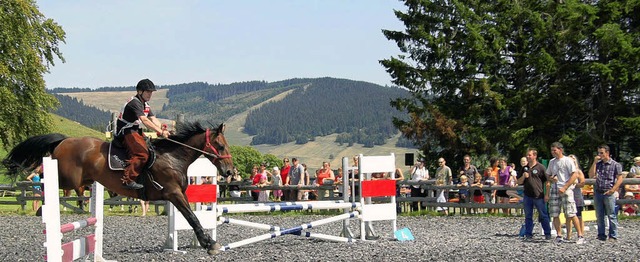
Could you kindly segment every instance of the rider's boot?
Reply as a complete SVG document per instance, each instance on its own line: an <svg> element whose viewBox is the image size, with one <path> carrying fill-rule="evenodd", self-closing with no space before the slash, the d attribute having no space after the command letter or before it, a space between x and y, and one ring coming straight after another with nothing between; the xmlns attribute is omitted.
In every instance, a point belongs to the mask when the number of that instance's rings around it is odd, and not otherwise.
<svg viewBox="0 0 640 262"><path fill-rule="evenodd" d="M129 189L136 190L141 189L144 187L143 185L138 183L129 176L130 175L125 174L122 179L123 183L123 187Z"/></svg>

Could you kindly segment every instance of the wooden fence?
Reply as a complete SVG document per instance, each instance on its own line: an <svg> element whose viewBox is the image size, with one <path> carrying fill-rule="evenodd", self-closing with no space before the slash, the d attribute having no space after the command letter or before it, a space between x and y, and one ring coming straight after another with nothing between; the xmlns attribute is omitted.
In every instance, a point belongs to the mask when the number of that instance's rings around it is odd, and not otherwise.
<svg viewBox="0 0 640 262"><path fill-rule="evenodd" d="M404 211L409 210L410 203L421 202L424 207L431 209L441 207L457 209L466 208L495 209L512 209L519 210L523 208L523 204L518 201L510 201L510 203L460 203L453 201L442 203L437 203L435 194L436 190L449 190L449 200L456 199L455 195L460 188L456 185L435 186L435 180L430 180L417 182L404 180L405 181L397 181L397 186L401 188L401 194L396 199ZM307 185L299 187L294 185L276 186L271 185L262 187L252 186L250 182L244 182L218 183L224 194L218 198L218 202L226 202L245 203L252 202L249 191L254 190L288 190L292 189L305 190L327 190L330 195L323 200L341 200L344 198L338 195L338 188L344 185L325 185L321 186ZM14 186L0 185L0 196L13 195L17 197L15 201L0 200L1 205L20 205L22 210L26 210L27 201L36 200L42 201L43 197L32 196L32 186L43 184L26 181L20 181ZM91 198L85 196L61 197L60 200L62 205L78 213L86 212L75 205L77 201L85 201ZM104 200L104 204L116 206L123 205L139 205L139 200L127 199L120 196L116 196ZM499 190L523 190L523 186L512 187L496 186L485 186L481 188L475 187L469 187L465 189L486 191ZM410 196L408 188L415 185L419 186L427 192L427 196L423 197ZM224 188L233 185L238 185L243 197L230 197ZM629 204L640 204L640 199L624 199L622 194L617 202L618 205ZM624 180L622 186L640 184L640 178L629 178ZM165 205L166 201L152 201L150 204L155 206L156 213L161 214L160 207ZM592 199L594 192L585 188L583 192L585 199ZM586 185L595 185L595 179L586 179ZM359 201L359 196L352 194L348 200ZM354 192L358 192L357 183ZM351 192L347 188L347 193Z"/></svg>

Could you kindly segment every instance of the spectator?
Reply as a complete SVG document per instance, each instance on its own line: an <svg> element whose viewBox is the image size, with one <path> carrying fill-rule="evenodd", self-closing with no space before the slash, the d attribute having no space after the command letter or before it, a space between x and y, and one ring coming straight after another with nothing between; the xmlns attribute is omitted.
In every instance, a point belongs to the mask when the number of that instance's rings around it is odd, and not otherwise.
<svg viewBox="0 0 640 262"><path fill-rule="evenodd" d="M335 184L337 189L337 193L339 197L343 197L344 192L343 179L343 171L342 167L339 167L337 170L336 174L335 172Z"/></svg>
<svg viewBox="0 0 640 262"><path fill-rule="evenodd" d="M302 163L303 170L304 170L302 179L303 183L303 185L311 185L310 178L310 174L309 174L307 165L304 163ZM309 190L300 190L298 194L300 195L300 199L303 200L309 200ZM316 170L316 177L319 170L320 169ZM316 192L316 197L317 195L317 190ZM317 182L315 185L317 186Z"/></svg>
<svg viewBox="0 0 640 262"><path fill-rule="evenodd" d="M468 154L463 156L463 166L460 168L459 173L460 177L463 175L467 176L468 180L473 181L474 181L475 177L476 174L479 173L477 167L471 164L471 158ZM475 190L474 189L470 189L470 195L473 195Z"/></svg>
<svg viewBox="0 0 640 262"><path fill-rule="evenodd" d="M637 204L624 204L622 209L625 216L636 216L639 208ZM626 192L624 198L627 199L632 200L635 198L634 197L633 193L629 192Z"/></svg>
<svg viewBox="0 0 640 262"><path fill-rule="evenodd" d="M279 168L276 166L274 166L273 169L273 179L272 184L276 186L282 186L282 179L281 177ZM274 200L277 202L281 201L281 198L283 194L281 189L278 189L273 191Z"/></svg>
<svg viewBox="0 0 640 262"><path fill-rule="evenodd" d="M400 168L396 168L394 173L392 177L389 178L395 180L399 181L403 181L405 179L401 169ZM396 183L396 212L399 213L401 212L401 207L399 202L397 202L397 200L401 195L401 186Z"/></svg>
<svg viewBox="0 0 640 262"><path fill-rule="evenodd" d="M259 174L257 165L252 168L251 182L252 180L252 186L258 186L259 182L260 184L261 177ZM253 201L258 201L258 199L260 191L259 189L253 189L255 190L251 190L251 194Z"/></svg>
<svg viewBox="0 0 640 262"><path fill-rule="evenodd" d="M538 212L538 221L541 223L546 240L551 240L551 229L546 204L549 198L550 185L547 176L545 167L541 164L537 162L537 149L529 148L526 155L527 161L527 165L523 167L522 171L518 177L518 184L524 185L524 191L523 200L525 217L524 232L524 240L528 241L532 240L533 234L533 208L535 207Z"/></svg>
<svg viewBox="0 0 640 262"><path fill-rule="evenodd" d="M640 156L633 158L634 163L630 169L630 171L629 172L635 176L640 176Z"/></svg>
<svg viewBox="0 0 640 262"><path fill-rule="evenodd" d="M443 189L437 189L436 192L437 197L436 202L439 203L446 203L447 201L447 199L445 197L445 190ZM443 212L446 215L448 215L448 208L439 206L435 209L439 212ZM444 186L445 180L443 179L436 179L436 186Z"/></svg>
<svg viewBox="0 0 640 262"><path fill-rule="evenodd" d="M142 211L142 215L141 216L145 217L149 209L149 202L151 201L147 201L141 200L140 201Z"/></svg>
<svg viewBox="0 0 640 262"><path fill-rule="evenodd" d="M635 199L640 199L640 185L636 184L626 184L628 185L624 185L624 189L625 195L626 197L626 193L631 193L634 195ZM635 175L633 173L629 172L622 172L628 174L624 177L629 178L640 178L640 173Z"/></svg>
<svg viewBox="0 0 640 262"><path fill-rule="evenodd" d="M238 170L234 167L232 175L228 176L227 179L227 183L240 182L242 181L242 177L240 175ZM229 185L228 190L229 188L230 196L236 198L242 197L241 196L241 192L239 186L240 185Z"/></svg>
<svg viewBox="0 0 640 262"><path fill-rule="evenodd" d="M468 154L463 157L463 166L460 168L459 173L460 176L465 175L469 178L474 178L476 173L479 173L478 169L473 165L471 163L471 158Z"/></svg>
<svg viewBox="0 0 640 262"><path fill-rule="evenodd" d="M484 172L484 183L483 181L484 186L493 186L497 184L496 181L498 181L498 173L499 169L498 164L498 158L494 157L489 159L490 165ZM485 203L490 204L495 203L496 190L484 190L483 193ZM490 213L494 213L496 210L491 208L487 210Z"/></svg>
<svg viewBox="0 0 640 262"><path fill-rule="evenodd" d="M417 163L413 167L411 171L411 181L419 182L420 181L425 181L429 179L429 175L428 171L425 167L425 158L420 158ZM419 197L423 198L426 197L425 190L419 185L412 185L411 190L411 197ZM411 211L418 211L418 206L420 201L414 201L411 205Z"/></svg>
<svg viewBox="0 0 640 262"><path fill-rule="evenodd" d="M582 191L583 186L584 188L585 182L585 178L584 174L580 168L579 163L575 155L571 154L572 155L567 156L572 159L574 164L576 167L576 176L577 183L574 188L573 192L577 210L576 215L578 219L578 224L575 224L576 230L578 232L584 232L584 222L582 216L582 212L584 208L584 197ZM571 231L572 230L567 230L567 240L571 239ZM571 229L572 221L568 219L567 228ZM578 231L578 227L580 228Z"/></svg>
<svg viewBox="0 0 640 262"><path fill-rule="evenodd" d="M335 176L333 172L330 167L330 163L328 162L323 162L322 164L322 168L317 171L316 176L316 180L319 186L321 186L325 185L325 183L331 182L331 183L335 181ZM329 191L325 189L319 189L318 191L318 195L319 199L323 199L329 197Z"/></svg>
<svg viewBox="0 0 640 262"><path fill-rule="evenodd" d="M600 145L597 150L598 154L594 157L594 161L589 170L589 177L596 179L594 190L594 203L596 211L598 239L606 242L607 238L605 234L605 215L609 223L609 239L613 240L617 240L618 236L618 221L615 209L615 202L619 188L623 181L624 177L621 164L610 158L610 148L606 145Z"/></svg>
<svg viewBox="0 0 640 262"><path fill-rule="evenodd" d="M260 166L259 174L260 178L258 183L257 186L260 187L264 187L270 185L268 178L272 176L272 174L268 171L267 170L266 163L262 163ZM267 202L269 201L269 197L270 191L268 190L260 190L259 192L258 201L261 202Z"/></svg>
<svg viewBox="0 0 640 262"><path fill-rule="evenodd" d="M577 168L574 164L572 159L563 155L563 146L560 142L555 142L550 145L550 150L554 158L550 160L547 172L549 173L551 185L549 203L549 211L550 215L553 219L553 224L557 234L555 242L560 243L565 242L562 236L562 230L559 217L561 208L563 209L566 220L566 228L570 228L569 220L578 226L579 221L576 215L577 209L573 193L574 185L577 176L576 173ZM575 244L584 244L583 232L578 227L578 239Z"/></svg>
<svg viewBox="0 0 640 262"><path fill-rule="evenodd" d="M230 174L226 174L226 172L222 172L222 173L217 175L216 178L218 186L219 196L220 197L227 197L228 187L227 185L221 183L226 182Z"/></svg>
<svg viewBox="0 0 640 262"><path fill-rule="evenodd" d="M359 178L359 165L358 160L359 162L359 156L357 155L356 154L353 158L354 165L352 166L356 169L353 169L353 172L350 172L350 179L358 180Z"/></svg>
<svg viewBox="0 0 640 262"><path fill-rule="evenodd" d="M289 192L290 194L288 198L289 201L298 201L302 199L302 194L303 192L298 189L304 184L304 178L305 174L304 167L300 165L297 158L292 158L293 165L292 165L288 175L287 180L285 184L290 185L295 185L298 187L295 189L291 189Z"/></svg>
<svg viewBox="0 0 640 262"><path fill-rule="evenodd" d="M482 187L483 186L482 177L483 176L478 173L476 173L474 178L474 182L469 186L480 188L480 189L476 189L471 191L473 195L473 202L476 203L484 203L484 197L481 189ZM475 213L478 213L477 209L475 208L471 210Z"/></svg>
<svg viewBox="0 0 640 262"><path fill-rule="evenodd" d="M504 204L508 204L510 200L510 196L507 193L507 188L514 186L514 181L512 175L512 170L515 174L515 172L509 164L508 166L505 158L500 158L498 161L498 184L506 189L496 190L496 196L499 198L495 201ZM502 213L510 214L510 209L504 208Z"/></svg>
<svg viewBox="0 0 640 262"><path fill-rule="evenodd" d="M438 183L442 185L452 185L453 183L452 170L446 165L446 161L442 158L438 158L438 166L439 166L436 170L435 177L437 185ZM445 203L448 198L448 194L449 190L448 189L443 191L443 194L445 198Z"/></svg>
<svg viewBox="0 0 640 262"><path fill-rule="evenodd" d="M43 166L41 165L36 168L30 174L26 179L32 182L37 183L41 182L41 175L43 170ZM36 197L41 197L42 195L42 189L41 185L33 185L32 188L33 196ZM40 201L36 199L35 198L32 202L32 209L36 212L39 208Z"/></svg>
<svg viewBox="0 0 640 262"><path fill-rule="evenodd" d="M283 165L281 168L280 173L283 184L284 185L288 185L288 175L290 171L290 163L288 158L283 158ZM290 201L289 199L289 195L291 195L290 191L287 189L283 191L283 195L282 200L285 201Z"/></svg>
<svg viewBox="0 0 640 262"><path fill-rule="evenodd" d="M459 203L461 204L468 203L469 195L469 191L468 186L469 188L470 184L466 175L461 175L460 178L460 183L457 185L459 189L459 194L458 192L459 198ZM466 214L470 214L470 208L466 208ZM461 207L461 213L463 213L464 208L463 210Z"/></svg>

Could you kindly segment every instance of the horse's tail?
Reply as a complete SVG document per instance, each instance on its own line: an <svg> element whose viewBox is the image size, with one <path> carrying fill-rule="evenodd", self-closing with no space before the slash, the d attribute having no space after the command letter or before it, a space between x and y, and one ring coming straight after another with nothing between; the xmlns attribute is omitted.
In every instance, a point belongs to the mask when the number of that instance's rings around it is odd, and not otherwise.
<svg viewBox="0 0 640 262"><path fill-rule="evenodd" d="M10 176L14 178L23 170L36 168L42 164L42 157L52 154L53 150L58 146L60 142L67 138L66 136L58 133L49 134L31 137L15 146L3 160L2 163L7 169Z"/></svg>

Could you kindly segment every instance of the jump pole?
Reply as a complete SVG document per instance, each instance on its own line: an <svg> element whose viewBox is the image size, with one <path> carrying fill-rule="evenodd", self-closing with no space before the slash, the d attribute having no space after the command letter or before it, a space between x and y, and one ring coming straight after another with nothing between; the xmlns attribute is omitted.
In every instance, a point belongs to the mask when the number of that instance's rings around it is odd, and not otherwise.
<svg viewBox="0 0 640 262"><path fill-rule="evenodd" d="M102 257L103 249L104 188L101 184L96 182L92 185L91 200L91 217L87 219L61 225L58 175L57 160L48 157L43 158L43 170L46 175L43 179L45 203L42 208L42 217L45 228L44 232L46 241L44 245L46 249L46 254L45 259L48 261L72 261L84 257L86 258L89 254L93 253L94 261L107 261ZM90 235L65 243L61 243L63 234L84 228L89 226L94 226L94 233Z"/></svg>
<svg viewBox="0 0 640 262"><path fill-rule="evenodd" d="M352 212L332 217L315 221L314 222L306 223L296 227L285 229L280 229L279 231L268 233L247 239L239 241L224 246L219 250L224 251L265 240L288 234L293 234L302 235L300 232L303 230L338 221L346 219L358 217L360 212L354 211ZM331 240L338 239L344 239L345 242L351 242L354 240L347 238L343 238L332 236ZM314 235L313 233L309 233L308 237L313 237ZM314 234L318 235L327 236L322 234Z"/></svg>

